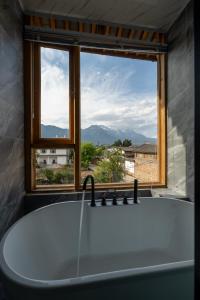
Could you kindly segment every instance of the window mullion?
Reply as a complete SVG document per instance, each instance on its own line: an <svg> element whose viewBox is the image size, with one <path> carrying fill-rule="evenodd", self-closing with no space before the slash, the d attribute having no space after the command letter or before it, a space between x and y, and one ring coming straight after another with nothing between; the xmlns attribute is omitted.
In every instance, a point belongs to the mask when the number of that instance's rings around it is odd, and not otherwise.
<svg viewBox="0 0 200 300"><path fill-rule="evenodd" d="M73 48L73 68L74 72L73 76L74 84L74 88L73 95L74 93L75 111L75 188L76 190L80 188L80 183L81 185L80 178L80 145L81 139L80 116L80 68L80 46L79 48L78 46Z"/></svg>

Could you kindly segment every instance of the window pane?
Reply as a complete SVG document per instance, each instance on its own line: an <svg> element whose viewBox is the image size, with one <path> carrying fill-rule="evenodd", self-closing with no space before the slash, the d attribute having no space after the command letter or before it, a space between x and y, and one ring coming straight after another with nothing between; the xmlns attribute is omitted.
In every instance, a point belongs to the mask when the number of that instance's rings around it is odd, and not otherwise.
<svg viewBox="0 0 200 300"><path fill-rule="evenodd" d="M41 138L58 138L69 137L69 52L50 48L41 47Z"/></svg>
<svg viewBox="0 0 200 300"><path fill-rule="evenodd" d="M51 185L52 186L57 186L69 184L74 184L74 149L36 149L35 152L35 157L34 162L36 178L36 187Z"/></svg>
<svg viewBox="0 0 200 300"><path fill-rule="evenodd" d="M142 183L159 182L158 174L159 166L157 154L157 63L149 61L86 53L81 53L81 134L82 138L81 149L81 164L82 168L81 173L82 178L88 174L93 174L97 183L125 183L132 182L136 178Z"/></svg>

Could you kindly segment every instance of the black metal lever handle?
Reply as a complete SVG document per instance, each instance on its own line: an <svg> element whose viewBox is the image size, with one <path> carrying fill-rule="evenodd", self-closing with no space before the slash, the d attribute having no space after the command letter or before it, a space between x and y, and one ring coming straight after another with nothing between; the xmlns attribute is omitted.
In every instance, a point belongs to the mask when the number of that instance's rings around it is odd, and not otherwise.
<svg viewBox="0 0 200 300"><path fill-rule="evenodd" d="M118 205L117 200L116 194L115 196L114 194L112 204L114 205Z"/></svg>
<svg viewBox="0 0 200 300"><path fill-rule="evenodd" d="M138 204L138 181L136 178L134 181L134 203L137 204Z"/></svg>
<svg viewBox="0 0 200 300"><path fill-rule="evenodd" d="M124 197L123 202L124 206L125 205L129 204L128 201L127 197Z"/></svg>
<svg viewBox="0 0 200 300"><path fill-rule="evenodd" d="M104 197L102 197L101 204L102 206L106 206L107 205L106 200L106 198Z"/></svg>

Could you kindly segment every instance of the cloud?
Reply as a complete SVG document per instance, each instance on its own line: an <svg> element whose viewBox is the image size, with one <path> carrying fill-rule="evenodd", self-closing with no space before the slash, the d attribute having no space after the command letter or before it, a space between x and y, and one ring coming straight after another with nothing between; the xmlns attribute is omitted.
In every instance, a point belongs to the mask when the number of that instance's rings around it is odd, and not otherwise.
<svg viewBox="0 0 200 300"><path fill-rule="evenodd" d="M67 56L59 50L54 50L46 48L42 53L42 61L41 84L41 123L50 125L49 124L57 126L63 128L69 127L69 82ZM57 51L61 52L61 54L57 53Z"/></svg>
<svg viewBox="0 0 200 300"><path fill-rule="evenodd" d="M91 125L104 125L113 128L122 129L129 128L153 138L157 135L157 86L149 88L146 77L145 68L143 75L138 75L138 71L134 66L134 62L128 60L128 64L119 63L116 59L111 62L106 56L97 55L85 56L81 56L82 59L81 68L81 124L83 129ZM68 85L69 79L67 70L69 65L65 53L50 52L49 49L43 54L42 75L42 122L45 124L52 124L64 128L68 127L68 112L69 114L68 103L69 87ZM140 89L140 81L142 87Z"/></svg>
<svg viewBox="0 0 200 300"><path fill-rule="evenodd" d="M155 91L153 92L136 91L134 85L135 78L137 75L136 71L132 68L121 69L114 66L107 71L104 72L97 67L88 66L82 70L81 94L82 104L82 127L84 128L93 124L102 125L114 128L121 129L130 128L138 132L146 135L150 137L155 137L157 134L157 95L156 97L157 90L155 85Z"/></svg>

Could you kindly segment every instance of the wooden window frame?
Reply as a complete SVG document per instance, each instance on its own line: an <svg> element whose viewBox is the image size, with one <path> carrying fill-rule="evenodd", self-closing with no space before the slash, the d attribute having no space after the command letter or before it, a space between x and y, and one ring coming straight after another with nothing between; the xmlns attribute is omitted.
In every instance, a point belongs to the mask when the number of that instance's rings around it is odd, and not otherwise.
<svg viewBox="0 0 200 300"><path fill-rule="evenodd" d="M34 93L33 106L34 111L33 116L33 139L34 147L48 147L52 148L53 145L58 146L66 146L74 144L74 105L73 88L74 84L73 67L73 47L55 46L44 44L34 43L33 46L34 53L33 56L33 71L34 85L33 89ZM58 50L67 51L69 54L69 138L42 138L41 135L41 88L41 48L48 48ZM67 104L67 98L66 100L66 106Z"/></svg>
<svg viewBox="0 0 200 300"><path fill-rule="evenodd" d="M80 190L81 188L80 169L81 171L80 162L80 132L81 128L80 123L80 109L81 105L80 100L80 46L54 46L47 44L25 41L24 44L24 71L25 75L24 79L25 95L25 165L26 180L25 183L27 192L47 191ZM62 50L69 51L69 100L70 104L69 113L70 138L49 138L47 139L39 137L40 127L40 47L45 47ZM74 184L58 186L54 185L48 186L36 187L35 182L35 170L33 160L34 151L39 148L47 149L56 148L72 148L74 151ZM157 82L158 134L159 181L150 183L140 183L140 187L144 188L152 186L158 188L167 186L167 161L166 148L167 150L166 139L166 72L165 68L166 64L166 53L153 56L157 62ZM124 189L133 187L131 183L107 183L105 184L96 184L96 189L117 188ZM97 53L105 55L110 55L128 57L126 52L122 54L116 51L107 51L98 49L93 52L88 48L88 53ZM147 60L152 60L152 54L150 59L148 59L148 53L145 58ZM135 58L141 59L136 54ZM82 52L87 52L86 48Z"/></svg>

